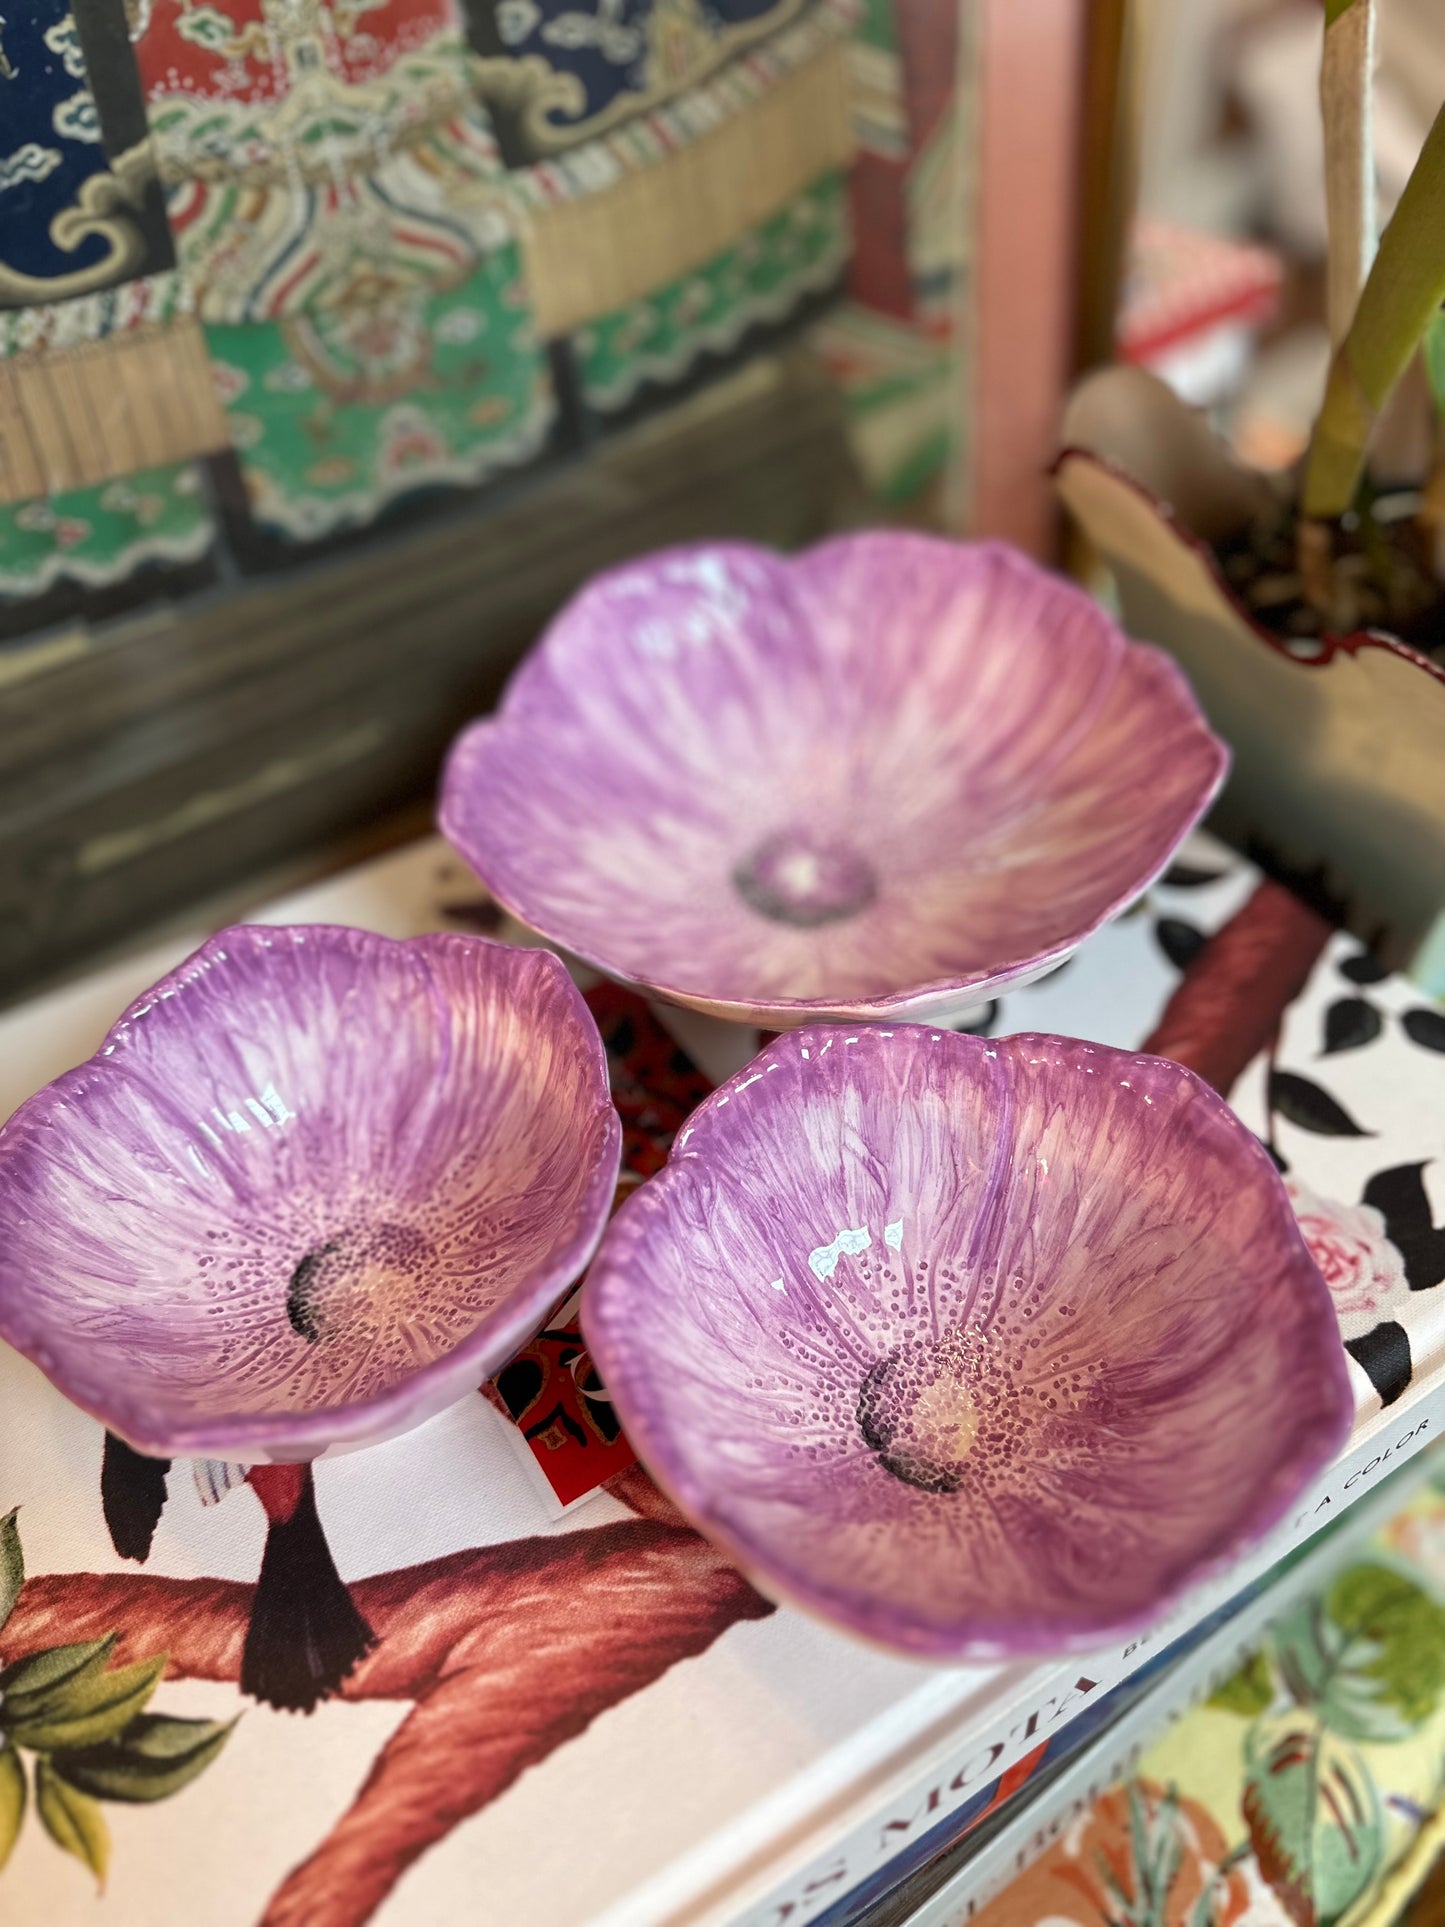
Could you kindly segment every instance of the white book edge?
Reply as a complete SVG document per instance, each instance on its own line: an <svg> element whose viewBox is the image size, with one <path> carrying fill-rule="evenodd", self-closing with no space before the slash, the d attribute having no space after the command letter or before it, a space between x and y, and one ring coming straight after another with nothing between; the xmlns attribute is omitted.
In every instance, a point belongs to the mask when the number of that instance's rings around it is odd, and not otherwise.
<svg viewBox="0 0 1445 1927"><path fill-rule="evenodd" d="M1030 1802L1025 1787L1020 1812L943 1885L906 1916L906 1927L961 1927L1037 1859L1112 1785L1136 1771L1141 1757L1173 1722L1198 1705L1228 1680L1258 1646L1265 1632L1299 1601L1328 1582L1425 1482L1425 1468L1419 1465L1399 1489L1376 1493L1350 1510L1348 1528L1320 1545L1179 1661Z"/></svg>
<svg viewBox="0 0 1445 1927"><path fill-rule="evenodd" d="M853 1748L843 1749L829 1773L811 1772L788 1796L761 1801L601 1915L595 1927L804 1927L1061 1727L1367 1494L1438 1435L1445 1419L1445 1380L1432 1377L1413 1383L1399 1401L1363 1420L1335 1464L1305 1493L1292 1515L1251 1552L1206 1583L1143 1635L1067 1660L940 1672L936 1688L907 1696L881 1731L876 1724L861 1736L874 1760L866 1766Z"/></svg>

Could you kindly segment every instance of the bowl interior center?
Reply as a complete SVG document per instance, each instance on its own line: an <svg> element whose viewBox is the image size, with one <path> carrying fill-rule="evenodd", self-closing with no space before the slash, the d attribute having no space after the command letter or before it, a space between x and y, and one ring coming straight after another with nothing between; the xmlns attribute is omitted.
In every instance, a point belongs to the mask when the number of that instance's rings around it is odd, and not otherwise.
<svg viewBox="0 0 1445 1927"><path fill-rule="evenodd" d="M734 873L734 885L742 899L759 914L775 922L806 929L846 920L869 906L877 892L877 879L870 863L848 840L789 828L765 839L740 863Z"/></svg>
<svg viewBox="0 0 1445 1927"><path fill-rule="evenodd" d="M953 1332L936 1342L922 1342L894 1347L873 1365L860 1386L857 1408L858 1428L883 1467L901 1482L931 1493L952 1493L962 1484L980 1423L980 1412L968 1386L978 1348L963 1332Z"/></svg>
<svg viewBox="0 0 1445 1927"><path fill-rule="evenodd" d="M345 1340L348 1350L379 1348L383 1353L398 1345L409 1355L414 1351L417 1293L438 1256L430 1238L416 1227L385 1222L344 1228L305 1252L292 1273L285 1306L292 1330L312 1347Z"/></svg>
<svg viewBox="0 0 1445 1927"><path fill-rule="evenodd" d="M217 1233L203 1258L201 1298L182 1318L186 1346L167 1352L172 1392L188 1406L240 1402L249 1412L306 1411L380 1395L453 1350L506 1297L516 1278L544 1261L556 1234L553 1218L541 1212L529 1214L507 1199L488 1201L435 1197L422 1223L406 1220L405 1210L379 1208L374 1219L342 1205L331 1220L306 1208L284 1213L262 1235Z"/></svg>

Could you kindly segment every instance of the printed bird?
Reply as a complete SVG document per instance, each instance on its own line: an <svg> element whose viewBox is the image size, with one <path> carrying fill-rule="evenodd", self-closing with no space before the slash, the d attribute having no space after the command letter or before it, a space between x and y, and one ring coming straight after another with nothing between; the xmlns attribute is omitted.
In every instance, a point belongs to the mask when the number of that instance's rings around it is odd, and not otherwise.
<svg viewBox="0 0 1445 1927"><path fill-rule="evenodd" d="M283 1710L309 1712L334 1693L377 1641L337 1570L317 1511L312 1470L309 1465L241 1465L215 1461L194 1461L192 1470L203 1503L216 1504L239 1484L249 1485L266 1512L268 1530L243 1651L240 1686L256 1698ZM102 1508L113 1545L120 1556L144 1564L166 1501L172 1461L146 1458L107 1431L101 1473Z"/></svg>

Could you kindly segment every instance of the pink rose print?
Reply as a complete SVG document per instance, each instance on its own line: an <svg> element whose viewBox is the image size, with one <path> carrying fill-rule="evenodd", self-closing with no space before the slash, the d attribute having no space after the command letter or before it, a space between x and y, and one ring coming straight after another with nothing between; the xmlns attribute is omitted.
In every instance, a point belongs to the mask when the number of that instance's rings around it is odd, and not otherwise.
<svg viewBox="0 0 1445 1927"><path fill-rule="evenodd" d="M1387 1235L1382 1212L1367 1204L1347 1205L1318 1196L1293 1178L1286 1178L1286 1186L1308 1248L1330 1288L1344 1338L1357 1337L1393 1315L1409 1296L1402 1254Z"/></svg>

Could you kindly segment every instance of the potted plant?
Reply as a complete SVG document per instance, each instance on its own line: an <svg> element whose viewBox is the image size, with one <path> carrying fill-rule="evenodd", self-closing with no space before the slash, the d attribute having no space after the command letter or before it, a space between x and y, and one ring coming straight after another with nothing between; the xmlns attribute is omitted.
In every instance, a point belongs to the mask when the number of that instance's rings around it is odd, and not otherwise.
<svg viewBox="0 0 1445 1927"><path fill-rule="evenodd" d="M1064 501L1114 572L1126 626L1175 654L1236 759L1216 821L1222 832L1313 893L1395 966L1409 962L1437 990L1445 989L1440 913L1445 906L1445 318L1445 107L1437 118L1394 214L1375 248L1369 103L1374 0L1328 0L1321 86L1329 221L1328 310L1334 357L1308 451L1293 475L1267 478L1242 467L1195 412L1143 370L1113 367L1084 379L1066 407L1056 481ZM1408 487L1381 489L1371 470L1372 446L1387 408L1408 411L1421 364L1432 379L1417 382L1430 458Z"/></svg>

